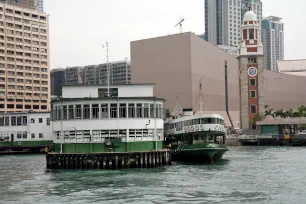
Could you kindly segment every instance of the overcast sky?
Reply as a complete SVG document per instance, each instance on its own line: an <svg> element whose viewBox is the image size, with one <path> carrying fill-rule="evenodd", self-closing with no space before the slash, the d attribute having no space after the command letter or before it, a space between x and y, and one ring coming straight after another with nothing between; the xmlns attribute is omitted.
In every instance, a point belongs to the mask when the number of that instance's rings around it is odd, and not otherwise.
<svg viewBox="0 0 306 204"><path fill-rule="evenodd" d="M124 60L126 57L130 60L130 41L178 33L180 29L173 26L183 17L186 19L183 26L183 32L189 31L199 34L204 33L204 0L98 0L44 0L45 4L44 6L45 12L50 15L50 29L51 69L62 67L80 65L98 64L106 61L105 49L101 45L107 41L110 43L110 61ZM306 0L263 0L263 12L264 16L272 15L282 17L285 25L285 59L306 59L306 42L304 39L306 35L306 28L304 20L306 19Z"/></svg>

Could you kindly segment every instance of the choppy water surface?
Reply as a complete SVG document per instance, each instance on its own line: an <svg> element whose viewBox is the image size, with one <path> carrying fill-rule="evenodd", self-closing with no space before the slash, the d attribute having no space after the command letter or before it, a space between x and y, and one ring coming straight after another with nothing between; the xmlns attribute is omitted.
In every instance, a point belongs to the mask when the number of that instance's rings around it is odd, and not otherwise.
<svg viewBox="0 0 306 204"><path fill-rule="evenodd" d="M83 203L212 203L263 203L276 204L285 203L306 204L306 148L280 147L235 147L225 154L223 161L213 165L189 165L177 164L157 169L138 170L98 171L50 171L45 169L45 155L11 156L0 156L0 203Z"/></svg>

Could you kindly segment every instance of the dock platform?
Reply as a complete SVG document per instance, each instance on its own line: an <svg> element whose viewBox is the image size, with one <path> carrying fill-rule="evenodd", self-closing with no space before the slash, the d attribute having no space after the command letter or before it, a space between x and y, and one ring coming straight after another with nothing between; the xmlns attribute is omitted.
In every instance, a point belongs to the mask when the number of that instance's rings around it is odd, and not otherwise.
<svg viewBox="0 0 306 204"><path fill-rule="evenodd" d="M137 168L153 168L171 164L171 155L169 150L158 150L160 151L136 152L114 152L92 153L57 153L51 152L46 155L47 168L50 169L114 169Z"/></svg>

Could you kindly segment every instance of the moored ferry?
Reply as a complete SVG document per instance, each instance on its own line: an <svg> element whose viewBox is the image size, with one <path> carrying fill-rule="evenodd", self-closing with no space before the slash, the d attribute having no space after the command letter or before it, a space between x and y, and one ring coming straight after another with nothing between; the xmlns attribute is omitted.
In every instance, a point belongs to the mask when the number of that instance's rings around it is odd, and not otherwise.
<svg viewBox="0 0 306 204"><path fill-rule="evenodd" d="M0 153L13 153L26 152L35 153L48 151L50 149L53 142L52 135L52 128L50 118L50 112L15 112L13 113L0 113Z"/></svg>
<svg viewBox="0 0 306 204"><path fill-rule="evenodd" d="M215 114L204 114L198 113L194 115L191 109L184 109L184 115L175 119L166 120L164 124L165 140L165 144L168 148L173 149L172 160L188 162L212 162L222 158L223 154L228 150L225 144L226 132L224 125L224 119L221 115Z"/></svg>

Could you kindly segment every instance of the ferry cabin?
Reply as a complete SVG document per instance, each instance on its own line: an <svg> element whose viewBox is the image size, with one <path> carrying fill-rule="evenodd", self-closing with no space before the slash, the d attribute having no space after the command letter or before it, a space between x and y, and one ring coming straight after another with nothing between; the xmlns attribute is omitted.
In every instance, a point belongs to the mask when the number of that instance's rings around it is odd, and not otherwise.
<svg viewBox="0 0 306 204"><path fill-rule="evenodd" d="M154 84L130 84L128 85L111 85L109 90L109 96L107 86L103 85L66 85L62 87L63 97L52 102L52 110L53 132L55 147L55 152L70 153L74 152L79 153L118 152L129 152L157 150L163 148L163 123L164 113L163 109L164 99L153 97L153 88Z"/></svg>
<svg viewBox="0 0 306 204"><path fill-rule="evenodd" d="M0 113L0 151L44 151L44 147L48 147L53 144L52 133L52 128L50 118L50 112L17 112L15 113Z"/></svg>
<svg viewBox="0 0 306 204"><path fill-rule="evenodd" d="M165 135L167 144L177 145L178 141L182 142L186 145L201 144L208 144L212 143L219 144L225 144L225 133L226 131L224 127L224 119L222 116L215 114L209 115L202 115L184 116L180 118L172 120L166 122L164 126Z"/></svg>

